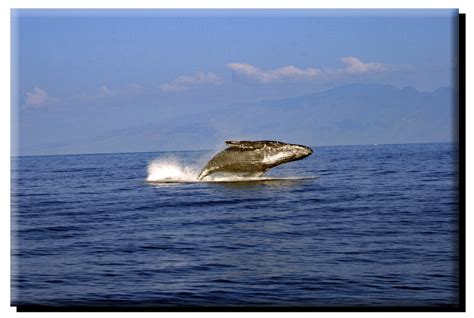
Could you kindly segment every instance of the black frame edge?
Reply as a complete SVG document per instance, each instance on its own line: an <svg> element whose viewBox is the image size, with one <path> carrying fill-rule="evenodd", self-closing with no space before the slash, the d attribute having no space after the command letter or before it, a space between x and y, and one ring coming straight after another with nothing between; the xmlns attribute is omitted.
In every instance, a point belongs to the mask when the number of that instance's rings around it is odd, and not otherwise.
<svg viewBox="0 0 474 318"><path fill-rule="evenodd" d="M164 307L98 306L56 306L34 305L10 305L18 312L466 312L466 217L466 68L466 13L460 13L458 17L458 110L458 135L459 155L458 159L459 175L459 209L458 230L459 240L458 244L459 252L459 305L422 306L414 307L409 306L345 307L332 306L322 307L277 307L227 306L196 306L182 307L176 306Z"/></svg>
<svg viewBox="0 0 474 318"><path fill-rule="evenodd" d="M465 279L466 275L466 68L466 14L462 12L459 16L459 22L458 35L459 39L458 48L458 56L459 60L458 75L459 100L458 127L459 157L459 217L458 221L459 231L458 230L459 239L459 311L466 312L466 283Z"/></svg>

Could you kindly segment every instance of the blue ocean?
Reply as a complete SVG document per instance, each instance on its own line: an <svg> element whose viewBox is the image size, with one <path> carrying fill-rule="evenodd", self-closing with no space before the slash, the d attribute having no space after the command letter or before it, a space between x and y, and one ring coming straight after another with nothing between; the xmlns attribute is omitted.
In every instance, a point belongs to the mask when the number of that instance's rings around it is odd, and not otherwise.
<svg viewBox="0 0 474 318"><path fill-rule="evenodd" d="M215 151L168 152L12 157L11 236L11 279L12 305L79 306L312 306L455 306L459 302L458 249L458 146L454 143L420 144L313 147L314 153L309 157L277 167L261 178L243 179L222 177L206 182L196 182L195 177Z"/></svg>

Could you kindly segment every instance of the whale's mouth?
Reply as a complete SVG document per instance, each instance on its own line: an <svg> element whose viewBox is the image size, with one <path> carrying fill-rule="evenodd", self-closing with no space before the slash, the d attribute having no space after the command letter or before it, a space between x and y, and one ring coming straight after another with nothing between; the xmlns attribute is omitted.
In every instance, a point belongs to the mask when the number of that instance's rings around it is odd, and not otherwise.
<svg viewBox="0 0 474 318"><path fill-rule="evenodd" d="M270 166L278 165L282 163L300 160L305 158L309 156L313 153L312 149L306 146L289 144L282 147L284 149L274 152L270 153L264 156L263 161L262 159L262 164Z"/></svg>
<svg viewBox="0 0 474 318"><path fill-rule="evenodd" d="M306 146L300 145L292 145L297 153L298 157L298 159L302 159L307 157L314 153L313 152L312 148Z"/></svg>

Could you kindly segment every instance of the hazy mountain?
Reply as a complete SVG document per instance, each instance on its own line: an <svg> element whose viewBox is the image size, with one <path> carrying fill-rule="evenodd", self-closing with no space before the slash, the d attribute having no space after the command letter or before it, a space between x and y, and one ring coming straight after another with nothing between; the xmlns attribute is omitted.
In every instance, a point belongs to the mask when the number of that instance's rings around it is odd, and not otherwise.
<svg viewBox="0 0 474 318"><path fill-rule="evenodd" d="M352 84L338 87L319 93L278 100L261 101L245 104L236 104L191 116L176 115L175 119L113 131L97 137L80 140L69 140L53 145L42 145L31 152L54 153L73 153L114 152L206 149L215 149L228 139L273 139L310 145L367 144L429 142L453 141L455 128L454 91L448 88L441 88L431 92L422 92L410 87L400 89L394 86L382 85Z"/></svg>

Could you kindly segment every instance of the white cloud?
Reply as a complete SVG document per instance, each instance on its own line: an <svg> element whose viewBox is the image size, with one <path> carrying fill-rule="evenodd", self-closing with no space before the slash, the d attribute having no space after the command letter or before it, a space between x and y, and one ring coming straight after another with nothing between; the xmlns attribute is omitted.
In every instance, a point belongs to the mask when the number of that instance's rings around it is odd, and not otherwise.
<svg viewBox="0 0 474 318"><path fill-rule="evenodd" d="M280 68L272 70L266 70L266 71L252 65L243 63L232 63L228 64L229 68L237 73L257 81L261 83L267 83L278 82L286 80L310 80L315 78L321 75L322 71L314 68L300 69L292 65L287 66Z"/></svg>
<svg viewBox="0 0 474 318"><path fill-rule="evenodd" d="M45 106L54 100L50 97L46 91L40 88L36 87L37 88L34 88L32 92L27 92L26 95L26 105L32 107L41 107Z"/></svg>
<svg viewBox="0 0 474 318"><path fill-rule="evenodd" d="M365 63L358 59L354 57L348 56L350 57L345 57L341 58L341 60L346 66L347 67L343 70L347 73L350 74L359 74L375 72L382 72L388 70L388 68L385 64L377 63L373 62Z"/></svg>
<svg viewBox="0 0 474 318"><path fill-rule="evenodd" d="M115 92L105 85L104 85L100 87L100 96L103 97L110 97L115 95Z"/></svg>
<svg viewBox="0 0 474 318"><path fill-rule="evenodd" d="M181 91L189 88L194 86L211 85L217 85L222 82L220 78L216 75L212 73L197 72L197 73L190 75L183 75L178 77L171 82L160 85L160 89L165 92Z"/></svg>
<svg viewBox="0 0 474 318"><path fill-rule="evenodd" d="M305 82L337 76L345 76L367 74L387 71L388 69L387 65L380 63L371 62L367 63L363 62L357 58L349 56L341 58L342 63L345 64L345 68L331 69L325 69L311 68L301 69L292 65L287 66L271 70L263 70L253 65L244 63L229 63L227 66L233 71L242 76L260 83L271 83L291 81L298 81Z"/></svg>

